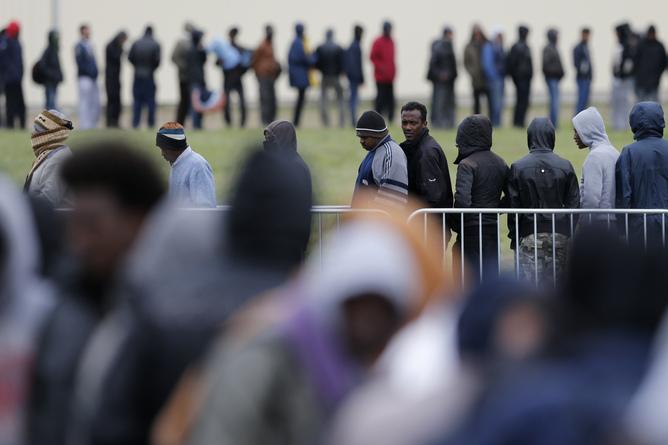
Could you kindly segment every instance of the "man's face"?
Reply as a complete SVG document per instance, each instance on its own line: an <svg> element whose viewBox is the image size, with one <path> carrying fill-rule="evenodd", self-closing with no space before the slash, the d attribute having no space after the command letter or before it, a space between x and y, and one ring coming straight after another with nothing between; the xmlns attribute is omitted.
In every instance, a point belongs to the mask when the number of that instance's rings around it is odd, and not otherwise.
<svg viewBox="0 0 668 445"><path fill-rule="evenodd" d="M582 32L581 36L584 43L587 43L589 41L590 33L588 32Z"/></svg>
<svg viewBox="0 0 668 445"><path fill-rule="evenodd" d="M361 146L366 150L369 151L373 150L377 146L381 139L381 138L374 136L359 136Z"/></svg>
<svg viewBox="0 0 668 445"><path fill-rule="evenodd" d="M575 129L574 130L574 134L573 139L578 147L578 148L582 149L587 148L587 146L581 139L579 135Z"/></svg>
<svg viewBox="0 0 668 445"><path fill-rule="evenodd" d="M67 218L67 238L73 254L81 261L87 274L95 278L105 280L111 277L131 247L140 230L143 217L137 212L131 212L123 209L110 193L100 189L86 190L73 193L73 207Z"/></svg>
<svg viewBox="0 0 668 445"><path fill-rule="evenodd" d="M177 150L173 150L161 148L162 157L168 162L172 164L176 161L182 152Z"/></svg>
<svg viewBox="0 0 668 445"><path fill-rule="evenodd" d="M91 34L90 29L89 27L84 27L81 31L81 36L85 39L89 39Z"/></svg>
<svg viewBox="0 0 668 445"><path fill-rule="evenodd" d="M412 141L419 137L424 129L427 128L427 124L426 120L423 120L419 110L406 110L401 113L401 124L403 133L407 141Z"/></svg>

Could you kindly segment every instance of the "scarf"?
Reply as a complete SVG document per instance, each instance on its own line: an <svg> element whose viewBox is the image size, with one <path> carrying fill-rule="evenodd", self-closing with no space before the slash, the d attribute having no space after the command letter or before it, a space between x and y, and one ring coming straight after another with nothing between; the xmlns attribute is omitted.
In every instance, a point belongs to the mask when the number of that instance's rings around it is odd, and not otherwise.
<svg viewBox="0 0 668 445"><path fill-rule="evenodd" d="M35 159L27 176L24 188L26 191L29 186L33 175L36 170L47 158L55 149L63 146L73 128L72 122L66 119L60 117L44 109L35 119L34 123L36 128L43 128L43 131L37 131L31 136L31 141Z"/></svg>

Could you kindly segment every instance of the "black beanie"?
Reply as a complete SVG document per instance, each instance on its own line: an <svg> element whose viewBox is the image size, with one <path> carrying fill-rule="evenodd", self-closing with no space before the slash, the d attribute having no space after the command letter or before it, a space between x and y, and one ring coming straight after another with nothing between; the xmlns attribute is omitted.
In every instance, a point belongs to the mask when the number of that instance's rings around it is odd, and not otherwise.
<svg viewBox="0 0 668 445"><path fill-rule="evenodd" d="M357 136L362 136L383 137L387 135L388 131L384 118L378 113L375 111L371 110L363 113L356 123L356 132Z"/></svg>

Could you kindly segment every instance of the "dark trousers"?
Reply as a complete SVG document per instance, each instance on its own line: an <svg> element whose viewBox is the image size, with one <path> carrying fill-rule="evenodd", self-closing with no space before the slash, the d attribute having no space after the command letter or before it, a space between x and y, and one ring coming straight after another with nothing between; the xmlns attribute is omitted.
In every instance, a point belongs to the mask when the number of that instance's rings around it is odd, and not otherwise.
<svg viewBox="0 0 668 445"><path fill-rule="evenodd" d="M231 109L231 93L234 92L238 95L240 111L240 126L244 128L246 120L246 105L244 95L243 85L240 76L224 74L225 78L223 88L227 99L225 103L224 112L224 119L227 125L230 126L232 122ZM229 78L233 76L233 80Z"/></svg>
<svg viewBox="0 0 668 445"><path fill-rule="evenodd" d="M121 111L121 98L120 94L121 88L120 82L106 82L106 93L107 97L106 114L106 127L115 128L119 127L119 122Z"/></svg>
<svg viewBox="0 0 668 445"><path fill-rule="evenodd" d="M480 237L479 226L471 226L465 227L463 239L464 274L465 278L474 282L479 282L482 280L487 280L498 276L498 263L499 259L498 252L498 233L496 225L487 226L483 224L482 229L482 237ZM462 249L462 235L458 234L457 239L453 247L453 254L455 254L455 258L460 258ZM462 270L462 265L460 261L453 261L453 272L455 276L461 276ZM481 258L482 260L482 278L481 275Z"/></svg>
<svg viewBox="0 0 668 445"><path fill-rule="evenodd" d="M514 111L513 124L516 127L525 127L526 116L530 101L530 93L531 79L523 79L514 82L516 89L516 102Z"/></svg>
<svg viewBox="0 0 668 445"><path fill-rule="evenodd" d="M482 114L481 103L481 96L485 96L488 101L488 111L491 107L489 104L489 96L488 92L486 88L482 88L478 89L473 89L473 114Z"/></svg>
<svg viewBox="0 0 668 445"><path fill-rule="evenodd" d="M135 78L133 86L133 128L138 128L140 124L142 111L145 106L148 110L148 117L147 121L150 128L155 127L155 116L156 104L155 100L156 88L154 80L151 78Z"/></svg>
<svg viewBox="0 0 668 445"><path fill-rule="evenodd" d="M277 107L276 102L275 85L275 79L272 77L258 77L261 118L264 125L266 126L275 120Z"/></svg>
<svg viewBox="0 0 668 445"><path fill-rule="evenodd" d="M191 91L189 82L185 80L179 80L179 101L177 109L176 117L176 121L182 125L184 125L190 107L191 95Z"/></svg>
<svg viewBox="0 0 668 445"><path fill-rule="evenodd" d="M298 88L298 96L297 100L295 104L293 119L293 123L295 127L298 127L300 122L302 112L305 100L305 96L307 88L306 87L302 88Z"/></svg>
<svg viewBox="0 0 668 445"><path fill-rule="evenodd" d="M375 101L375 111L381 114L385 114L387 116L389 125L393 121L395 109L395 101L393 87L393 83L382 83L376 82L377 90L377 95Z"/></svg>
<svg viewBox="0 0 668 445"><path fill-rule="evenodd" d="M453 128L455 124L455 102L454 83L450 82L433 82L432 109L432 123L434 127L441 128Z"/></svg>
<svg viewBox="0 0 668 445"><path fill-rule="evenodd" d="M16 120L18 120L19 128L25 128L26 120L26 110L23 93L21 82L13 82L5 84L6 106L6 124L7 128L14 128Z"/></svg>

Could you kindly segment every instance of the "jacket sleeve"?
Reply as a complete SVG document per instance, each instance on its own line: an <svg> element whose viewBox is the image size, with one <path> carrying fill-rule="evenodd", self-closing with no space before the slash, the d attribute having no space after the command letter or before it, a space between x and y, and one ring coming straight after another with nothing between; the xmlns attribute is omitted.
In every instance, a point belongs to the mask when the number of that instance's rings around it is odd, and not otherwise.
<svg viewBox="0 0 668 445"><path fill-rule="evenodd" d="M431 207L438 206L444 201L448 203L447 207L452 207L452 191L449 174L446 166L445 173L439 164L439 160L436 153L431 153L427 156L425 156L421 166L421 177L422 183L420 186L427 202Z"/></svg>
<svg viewBox="0 0 668 445"><path fill-rule="evenodd" d="M616 208L625 209L631 208L632 197L630 161L628 153L628 150L624 149L620 155L616 163L615 173L616 187Z"/></svg>
<svg viewBox="0 0 668 445"><path fill-rule="evenodd" d="M603 172L600 163L590 156L583 164L581 198L581 207L586 209L589 208L599 208L601 200L603 183Z"/></svg>
<svg viewBox="0 0 668 445"><path fill-rule="evenodd" d="M408 181L407 166L405 156L400 148L397 150L389 149L385 149L382 157L376 155L372 168L374 179L378 185L378 195L377 199L394 204L404 205L407 201L408 189ZM378 163L376 159L383 161Z"/></svg>

